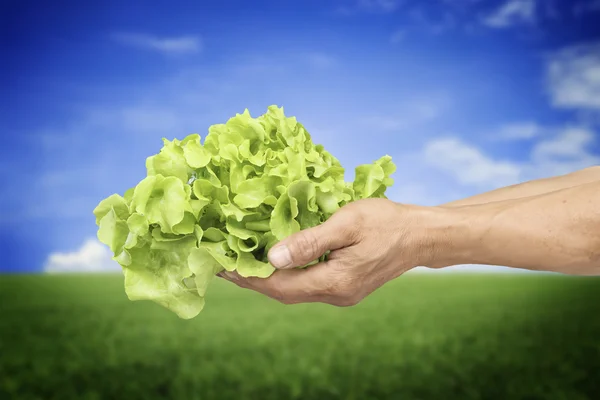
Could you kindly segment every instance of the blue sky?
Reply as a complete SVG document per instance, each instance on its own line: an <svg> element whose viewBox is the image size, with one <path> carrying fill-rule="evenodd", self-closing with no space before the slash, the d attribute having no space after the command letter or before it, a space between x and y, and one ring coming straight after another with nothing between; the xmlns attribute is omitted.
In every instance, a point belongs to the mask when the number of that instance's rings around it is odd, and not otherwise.
<svg viewBox="0 0 600 400"><path fill-rule="evenodd" d="M192 132L204 134L208 127L248 108L253 115L262 114L268 105L278 104L304 124L315 139L340 159L352 180L354 167L390 153L397 164L396 183L388 195L396 201L432 205L525 180L567 172L600 162L600 1L504 0L402 0L238 1L226 0L218 2L74 1L45 2L4 0L1 5L2 45L2 106L0 116L4 146L0 148L0 171L4 179L0 207L1 272L114 269L105 249L94 240L96 229L91 211L99 200L115 192L122 193L144 177L144 158L160 150L162 137L181 138Z"/></svg>

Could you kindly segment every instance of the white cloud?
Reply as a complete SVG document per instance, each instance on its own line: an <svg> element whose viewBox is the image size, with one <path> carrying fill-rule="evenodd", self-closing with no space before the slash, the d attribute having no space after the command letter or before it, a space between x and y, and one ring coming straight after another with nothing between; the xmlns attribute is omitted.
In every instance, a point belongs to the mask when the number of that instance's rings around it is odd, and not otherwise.
<svg viewBox="0 0 600 400"><path fill-rule="evenodd" d="M480 149L457 138L444 138L431 141L424 147L423 154L425 162L453 177L460 185L473 186L489 189L510 185L523 181L566 174L594 165L600 165L600 156L590 149L595 140L595 133L588 128L567 126L561 129L538 129L544 133L544 139L537 141L531 148L528 159L520 163L498 159L486 154ZM550 134L554 135L548 138Z"/></svg>
<svg viewBox="0 0 600 400"><path fill-rule="evenodd" d="M431 194L426 185L417 183L412 183L398 182L398 185L394 184L386 193L388 198L394 201L408 204L431 205L435 205L441 203L435 196Z"/></svg>
<svg viewBox="0 0 600 400"><path fill-rule="evenodd" d="M508 0L495 11L483 19L483 24L492 28L506 28L518 24L526 23L530 24L535 22L535 7L536 5L535 0Z"/></svg>
<svg viewBox="0 0 600 400"><path fill-rule="evenodd" d="M493 159L485 154L477 148L464 142L457 138L442 138L431 141L425 146L424 153L424 158L425 162L444 171L449 175L453 176L460 184L482 186L504 186L512 184L519 180L521 172L521 167L517 164L512 162Z"/></svg>
<svg viewBox="0 0 600 400"><path fill-rule="evenodd" d="M256 51L238 54L224 67L210 69L191 66L146 85L123 86L111 87L109 100L95 100L91 95L89 101L80 103L59 123L45 126L24 136L28 144L42 154L41 169L19 168L20 177L10 183L12 192L24 191L29 184L35 186L38 195L18 202L10 197L0 199L0 223L16 223L23 220L68 219L70 223L89 221L90 212L101 199L115 192L121 193L144 176L144 159L160 150L162 137L181 138L191 133L200 133L204 138L211 123L224 122L236 112L249 108L255 116L263 113L269 104L296 105L295 111L303 121L311 121L324 129L318 135L323 142L331 132L325 132L333 124L320 107L296 100L298 91L308 90L305 75L314 71L335 74L330 67L342 62L333 54L303 49L287 49L274 60L266 53ZM87 167L73 169L72 165L81 165L83 159ZM289 81L290 74L304 79ZM309 90L314 93L323 86L319 85ZM2 169L15 167L0 163Z"/></svg>
<svg viewBox="0 0 600 400"><path fill-rule="evenodd" d="M532 154L534 159L539 160L545 160L559 157L580 158L584 153L586 147L594 140L594 133L584 128L566 128L559 137L549 140L545 140L540 142L535 146Z"/></svg>
<svg viewBox="0 0 600 400"><path fill-rule="evenodd" d="M494 138L509 140L531 139L536 137L542 134L544 130L540 125L535 122L531 121L524 122L520 122L516 123L508 124L500 128Z"/></svg>
<svg viewBox="0 0 600 400"><path fill-rule="evenodd" d="M560 131L557 135L551 138L540 141L534 146L531 152L531 160L525 171L528 178L532 179L549 176L561 175L591 166L600 164L600 157L589 149L595 140L595 133L589 129L580 127L566 127Z"/></svg>
<svg viewBox="0 0 600 400"><path fill-rule="evenodd" d="M78 273L101 272L120 272L121 268L118 263L112 259L110 250L96 239L87 239L79 249L71 252L56 252L49 255L44 266L45 273Z"/></svg>
<svg viewBox="0 0 600 400"><path fill-rule="evenodd" d="M557 107L575 109L583 109L600 110L600 42L578 45L566 48L549 56L547 66L547 82L553 105Z"/></svg>
<svg viewBox="0 0 600 400"><path fill-rule="evenodd" d="M156 51L165 54L185 54L196 53L202 50L202 40L197 36L163 37L159 37L145 34L129 33L116 33L112 35L113 40L126 45L143 49Z"/></svg>

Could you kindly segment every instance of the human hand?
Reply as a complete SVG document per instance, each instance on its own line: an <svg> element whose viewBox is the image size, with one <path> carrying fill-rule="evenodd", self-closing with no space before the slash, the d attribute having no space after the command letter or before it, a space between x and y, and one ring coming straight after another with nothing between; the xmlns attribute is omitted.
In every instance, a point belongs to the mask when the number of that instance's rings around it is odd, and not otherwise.
<svg viewBox="0 0 600 400"><path fill-rule="evenodd" d="M235 272L221 272L220 276L242 287L257 291L286 304L309 302L321 302L339 306L353 306L388 281L417 266L431 266L438 243L430 237L436 230L430 227L431 215L437 208L398 204L386 199L364 199L345 205L321 225L298 232L276 244L269 252L269 259L272 265L278 269L269 278L242 277ZM302 269L296 268L307 264L323 255L330 250L327 261Z"/></svg>

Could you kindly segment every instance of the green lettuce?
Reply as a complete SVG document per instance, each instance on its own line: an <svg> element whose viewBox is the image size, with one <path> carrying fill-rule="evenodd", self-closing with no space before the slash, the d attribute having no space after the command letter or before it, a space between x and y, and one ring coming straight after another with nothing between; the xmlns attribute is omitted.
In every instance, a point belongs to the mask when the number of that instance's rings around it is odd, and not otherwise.
<svg viewBox="0 0 600 400"><path fill-rule="evenodd" d="M373 197L385 197L386 188L393 184L391 176L396 167L388 155L370 164L357 167L355 180L351 183L344 182L344 170L339 161L320 145L315 145L306 129L293 117L286 117L282 108L270 106L265 114L253 119L247 109L224 123L211 126L203 144L198 134L192 134L181 140L163 140L163 146L159 153L146 159L147 176L122 195L114 194L101 201L94 210L99 240L108 246L123 269L126 294L130 300L151 300L171 310L184 319L193 318L202 310L210 281L222 270L237 271L240 275L266 278L275 271L267 259L267 253L275 243L300 230L313 227L325 221L342 206L358 199ZM325 259L325 255L309 264Z"/></svg>

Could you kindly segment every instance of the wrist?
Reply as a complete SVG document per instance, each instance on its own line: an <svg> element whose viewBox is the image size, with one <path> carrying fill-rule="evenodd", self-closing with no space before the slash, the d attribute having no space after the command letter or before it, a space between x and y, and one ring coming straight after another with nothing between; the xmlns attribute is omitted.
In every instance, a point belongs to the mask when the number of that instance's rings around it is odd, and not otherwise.
<svg viewBox="0 0 600 400"><path fill-rule="evenodd" d="M442 268L455 265L482 263L475 252L484 236L485 218L475 207L466 206L453 208L439 207L419 207L418 230L418 241L422 248L419 264L429 268Z"/></svg>

